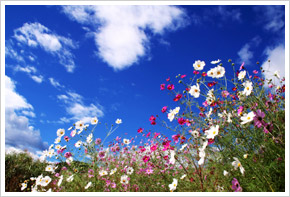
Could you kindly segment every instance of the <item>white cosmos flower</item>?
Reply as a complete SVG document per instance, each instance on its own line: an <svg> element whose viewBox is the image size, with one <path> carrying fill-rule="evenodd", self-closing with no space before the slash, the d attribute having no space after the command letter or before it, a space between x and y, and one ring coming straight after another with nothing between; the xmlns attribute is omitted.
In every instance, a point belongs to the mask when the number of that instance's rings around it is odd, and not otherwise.
<svg viewBox="0 0 290 197"><path fill-rule="evenodd" d="M245 124L252 121L255 116L254 112L250 111L252 112L247 113L249 114L244 114L241 118L241 122L242 120L241 124Z"/></svg>
<svg viewBox="0 0 290 197"><path fill-rule="evenodd" d="M50 149L47 154L48 157L49 155L50 159L53 155L54 157L54 149Z"/></svg>
<svg viewBox="0 0 290 197"><path fill-rule="evenodd" d="M180 110L180 107L177 107L172 111L176 114L178 114Z"/></svg>
<svg viewBox="0 0 290 197"><path fill-rule="evenodd" d="M198 84L191 86L191 87L189 91L189 94L194 97L197 98L199 97L200 93L200 91L199 84Z"/></svg>
<svg viewBox="0 0 290 197"><path fill-rule="evenodd" d="M208 105L210 105L215 101L215 97L213 91L214 93L214 89L212 89L208 91L206 100Z"/></svg>
<svg viewBox="0 0 290 197"><path fill-rule="evenodd" d="M21 186L21 191L22 191L27 188L27 184L25 183L23 183L21 184L22 188Z"/></svg>
<svg viewBox="0 0 290 197"><path fill-rule="evenodd" d="M99 118L95 117L91 119L91 124L94 125L98 123L98 119Z"/></svg>
<svg viewBox="0 0 290 197"><path fill-rule="evenodd" d="M83 141L78 140L80 141L78 141L75 143L75 147L78 148L81 146L82 142Z"/></svg>
<svg viewBox="0 0 290 197"><path fill-rule="evenodd" d="M274 76L278 78L279 80L280 78L280 70L279 72L278 70L274 72Z"/></svg>
<svg viewBox="0 0 290 197"><path fill-rule="evenodd" d="M128 167L126 170L127 174L131 175L134 171L134 169L132 167Z"/></svg>
<svg viewBox="0 0 290 197"><path fill-rule="evenodd" d="M224 176L228 176L229 173L225 170L224 169L223 174Z"/></svg>
<svg viewBox="0 0 290 197"><path fill-rule="evenodd" d="M243 156L246 160L248 158L248 154L244 154Z"/></svg>
<svg viewBox="0 0 290 197"><path fill-rule="evenodd" d="M237 168L240 168L240 171L243 176L245 171L245 170L241 164L241 162L235 157L232 158L236 161L234 161L232 162L232 166L234 166L234 169L237 170Z"/></svg>
<svg viewBox="0 0 290 197"><path fill-rule="evenodd" d="M75 129L71 132L71 136L74 137L75 136L77 132L76 133L76 129Z"/></svg>
<svg viewBox="0 0 290 197"><path fill-rule="evenodd" d="M45 176L43 179L42 177L41 186L45 187L46 186L51 182L51 178L49 176Z"/></svg>
<svg viewBox="0 0 290 197"><path fill-rule="evenodd" d="M124 144L129 145L130 144L130 140L129 139L125 139L124 137L123 142Z"/></svg>
<svg viewBox="0 0 290 197"><path fill-rule="evenodd" d="M73 157L72 156L66 159L66 163L70 164L71 163L73 162Z"/></svg>
<svg viewBox="0 0 290 197"><path fill-rule="evenodd" d="M73 176L75 175L72 175L66 179L67 181L68 182L74 181L72 180L74 179Z"/></svg>
<svg viewBox="0 0 290 197"><path fill-rule="evenodd" d="M99 173L100 176L103 176L108 174L108 172L104 170L101 170Z"/></svg>
<svg viewBox="0 0 290 197"><path fill-rule="evenodd" d="M123 184L128 184L129 183L128 178L128 176L126 175L122 175L121 177L121 181L119 181Z"/></svg>
<svg viewBox="0 0 290 197"><path fill-rule="evenodd" d="M75 128L81 130L83 130L85 125L84 126L84 122L82 121L77 121L75 124Z"/></svg>
<svg viewBox="0 0 290 197"><path fill-rule="evenodd" d="M93 135L91 132L87 137L86 141L89 145L92 141Z"/></svg>
<svg viewBox="0 0 290 197"><path fill-rule="evenodd" d="M219 130L219 125L215 125L217 126L211 126L210 129L205 131L205 134L208 136L205 138L209 139L212 139L218 134Z"/></svg>
<svg viewBox="0 0 290 197"><path fill-rule="evenodd" d="M116 174L117 168L115 168L110 171L110 175L113 175L115 172Z"/></svg>
<svg viewBox="0 0 290 197"><path fill-rule="evenodd" d="M61 139L61 137L59 137L55 139L54 142L56 144L60 143Z"/></svg>
<svg viewBox="0 0 290 197"><path fill-rule="evenodd" d="M216 78L217 72L216 70L218 69L216 67L211 69L207 72L207 76L209 77Z"/></svg>
<svg viewBox="0 0 290 197"><path fill-rule="evenodd" d="M224 76L225 74L225 68L221 66L217 66L216 69L216 76L214 77L219 78L220 78Z"/></svg>
<svg viewBox="0 0 290 197"><path fill-rule="evenodd" d="M246 71L241 71L238 75L238 80L240 80L244 79L244 78L246 75Z"/></svg>
<svg viewBox="0 0 290 197"><path fill-rule="evenodd" d="M54 172L54 166L52 165L48 165L45 169L45 171L52 172Z"/></svg>
<svg viewBox="0 0 290 197"><path fill-rule="evenodd" d="M58 137L62 137L65 133L65 130L63 129L58 129L57 131L57 135Z"/></svg>
<svg viewBox="0 0 290 197"><path fill-rule="evenodd" d="M204 66L205 66L205 62L203 61L198 60L194 62L196 63L193 64L194 69L197 70L203 70Z"/></svg>
<svg viewBox="0 0 290 197"><path fill-rule="evenodd" d="M170 150L170 158L169 163L171 164L175 164L175 154L176 154L174 150Z"/></svg>
<svg viewBox="0 0 290 197"><path fill-rule="evenodd" d="M61 147L61 145L57 145L55 146L56 150L59 150Z"/></svg>
<svg viewBox="0 0 290 197"><path fill-rule="evenodd" d="M198 138L200 134L197 130L195 130L190 134L192 134L194 138Z"/></svg>
<svg viewBox="0 0 290 197"><path fill-rule="evenodd" d="M122 120L121 119L117 119L116 122L116 124L121 124L122 122Z"/></svg>
<svg viewBox="0 0 290 197"><path fill-rule="evenodd" d="M169 111L168 116L168 120L169 118L170 122L172 122L176 114L178 114L180 110L180 107L176 107L175 109Z"/></svg>
<svg viewBox="0 0 290 197"><path fill-rule="evenodd" d="M70 127L69 129L68 127L68 130L72 130L73 128L74 127Z"/></svg>
<svg viewBox="0 0 290 197"><path fill-rule="evenodd" d="M211 64L218 64L221 60L219 58L218 60L212 61L211 60Z"/></svg>
<svg viewBox="0 0 290 197"><path fill-rule="evenodd" d="M181 151L185 149L183 148L185 148L189 145L185 144L181 146L183 147L180 148Z"/></svg>
<svg viewBox="0 0 290 197"><path fill-rule="evenodd" d="M212 112L213 111L211 107L210 110L206 115L208 119L212 113Z"/></svg>
<svg viewBox="0 0 290 197"><path fill-rule="evenodd" d="M92 184L92 182L89 182L85 187L85 189L88 189Z"/></svg>
<svg viewBox="0 0 290 197"><path fill-rule="evenodd" d="M249 96L251 93L253 89L252 82L248 81L247 81L243 83L244 88L245 87L243 91L243 94L247 96Z"/></svg>
<svg viewBox="0 0 290 197"><path fill-rule="evenodd" d="M58 186L59 188L63 180L63 175L61 175L58 182Z"/></svg>
<svg viewBox="0 0 290 197"><path fill-rule="evenodd" d="M182 180L188 175L185 174L181 176L180 179Z"/></svg>

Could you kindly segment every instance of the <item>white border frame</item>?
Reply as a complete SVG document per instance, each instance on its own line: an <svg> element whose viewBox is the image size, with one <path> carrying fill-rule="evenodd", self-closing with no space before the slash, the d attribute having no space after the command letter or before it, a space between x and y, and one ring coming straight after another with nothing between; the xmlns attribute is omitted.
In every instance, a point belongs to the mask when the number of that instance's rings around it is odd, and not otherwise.
<svg viewBox="0 0 290 197"><path fill-rule="evenodd" d="M4 173L5 163L5 159L3 159L3 153L5 156L5 106L5 82L5 76L4 78L5 70L5 6L8 5L285 5L285 71L286 85L285 102L286 100L285 109L285 130L289 131L289 122L286 118L289 118L289 95L289 25L289 1L14 1L2 0L1 3L1 62L1 125L1 190L1 196L52 196L52 193L10 192L5 192L5 178ZM154 195L163 196L190 196L194 195L201 196L246 196L250 195L261 196L284 196L289 196L289 187L286 185L289 184L289 132L286 132L285 133L286 142L285 147L285 175L285 192L277 192L273 193L265 192L247 192L242 193L220 192L222 193L214 192L177 192L173 193L167 192L137 192L133 193L115 192L65 192L53 193L53 196L130 196L150 196Z"/></svg>

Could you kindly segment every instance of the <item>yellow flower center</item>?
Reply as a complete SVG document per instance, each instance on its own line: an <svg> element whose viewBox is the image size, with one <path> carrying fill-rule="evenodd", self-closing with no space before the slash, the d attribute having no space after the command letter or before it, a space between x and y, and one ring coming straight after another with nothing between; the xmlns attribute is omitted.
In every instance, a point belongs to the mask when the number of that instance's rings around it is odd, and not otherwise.
<svg viewBox="0 0 290 197"><path fill-rule="evenodd" d="M195 88L195 92L198 92L197 88L196 90Z"/></svg>
<svg viewBox="0 0 290 197"><path fill-rule="evenodd" d="M48 180L44 181L47 183L48 183Z"/></svg>
<svg viewBox="0 0 290 197"><path fill-rule="evenodd" d="M175 187L176 187L176 184L172 185Z"/></svg>
<svg viewBox="0 0 290 197"><path fill-rule="evenodd" d="M125 180L122 181L125 182Z"/></svg>
<svg viewBox="0 0 290 197"><path fill-rule="evenodd" d="M241 163L238 163L238 167L242 166L241 165Z"/></svg>
<svg viewBox="0 0 290 197"><path fill-rule="evenodd" d="M248 90L249 90L249 87L245 88Z"/></svg>
<svg viewBox="0 0 290 197"><path fill-rule="evenodd" d="M197 67L200 67L200 64L198 64Z"/></svg>
<svg viewBox="0 0 290 197"><path fill-rule="evenodd" d="M213 134L216 134L216 131L214 131Z"/></svg>
<svg viewBox="0 0 290 197"><path fill-rule="evenodd" d="M252 118L248 117L246 118L249 120Z"/></svg>
<svg viewBox="0 0 290 197"><path fill-rule="evenodd" d="M213 72L211 72L210 75L213 75Z"/></svg>
<svg viewBox="0 0 290 197"><path fill-rule="evenodd" d="M221 74L219 70L217 73L219 76Z"/></svg>

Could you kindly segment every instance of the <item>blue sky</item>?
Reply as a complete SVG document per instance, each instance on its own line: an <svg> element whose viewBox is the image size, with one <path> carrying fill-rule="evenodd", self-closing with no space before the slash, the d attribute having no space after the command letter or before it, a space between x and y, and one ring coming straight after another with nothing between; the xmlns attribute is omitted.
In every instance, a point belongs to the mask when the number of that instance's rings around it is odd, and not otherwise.
<svg viewBox="0 0 290 197"><path fill-rule="evenodd" d="M68 129L72 124L81 119L86 120L96 115L102 123L113 124L117 118L121 118L123 122L113 136L136 136L138 128L153 129L148 120L151 115L159 114L162 107L166 105L172 108L177 106L167 94L160 91L160 84L165 82L167 77L174 79L177 74L192 75L194 60L202 60L206 62L206 71L213 67L209 61L220 59L225 63L229 59L233 59L236 64L244 63L249 70L257 69L256 60L265 65L267 60L271 59L270 71L280 70L283 77L285 72L285 25L284 6L190 6L113 6L109 7L95 6L5 6L5 62L6 124L5 135L6 149L27 149L37 155L55 141L57 129L61 128ZM96 131L99 137L104 138L105 134L104 126L100 125ZM161 127L154 131L173 134ZM227 71L232 72L232 68L225 67Z"/></svg>

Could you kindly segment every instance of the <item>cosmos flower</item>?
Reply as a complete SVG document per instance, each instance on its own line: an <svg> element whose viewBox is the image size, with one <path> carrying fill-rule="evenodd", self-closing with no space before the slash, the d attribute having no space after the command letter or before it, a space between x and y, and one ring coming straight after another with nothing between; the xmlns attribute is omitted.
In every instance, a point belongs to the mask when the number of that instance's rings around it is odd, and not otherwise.
<svg viewBox="0 0 290 197"><path fill-rule="evenodd" d="M225 71L224 67L220 66L217 66L216 69L216 74L215 78L220 78L224 76L225 75Z"/></svg>
<svg viewBox="0 0 290 197"><path fill-rule="evenodd" d="M91 119L91 124L94 125L98 123L98 119L99 118L95 117Z"/></svg>
<svg viewBox="0 0 290 197"><path fill-rule="evenodd" d="M180 100L182 98L182 94L177 94L173 100L176 102Z"/></svg>
<svg viewBox="0 0 290 197"><path fill-rule="evenodd" d="M108 174L109 173L105 170L101 170L99 173L100 176L104 176Z"/></svg>
<svg viewBox="0 0 290 197"><path fill-rule="evenodd" d="M193 64L194 69L197 70L203 70L204 66L205 66L205 62L203 61L198 60L194 62L196 63Z"/></svg>
<svg viewBox="0 0 290 197"><path fill-rule="evenodd" d="M161 109L162 113L165 113L167 110L167 106L165 106Z"/></svg>
<svg viewBox="0 0 290 197"><path fill-rule="evenodd" d="M185 174L181 176L180 179L182 180L188 175Z"/></svg>
<svg viewBox="0 0 290 197"><path fill-rule="evenodd" d="M241 71L238 75L238 80L243 80L246 75L246 71Z"/></svg>
<svg viewBox="0 0 290 197"><path fill-rule="evenodd" d="M211 64L217 64L222 61L219 59L218 60L212 61L211 60Z"/></svg>
<svg viewBox="0 0 290 197"><path fill-rule="evenodd" d="M242 175L244 175L245 170L241 164L241 162L235 157L232 158L236 161L234 161L232 162L232 166L234 166L234 168L236 171L238 167L239 168Z"/></svg>
<svg viewBox="0 0 290 197"><path fill-rule="evenodd" d="M229 173L225 170L224 169L223 174L224 176L228 176Z"/></svg>
<svg viewBox="0 0 290 197"><path fill-rule="evenodd" d="M196 98L198 98L200 94L200 91L199 84L198 84L191 86L191 88L189 92L190 95Z"/></svg>
<svg viewBox="0 0 290 197"><path fill-rule="evenodd" d="M83 130L84 129L84 125L83 121L77 121L75 124L75 128L79 130Z"/></svg>
<svg viewBox="0 0 290 197"><path fill-rule="evenodd" d="M244 114L241 118L241 122L242 120L241 124L245 124L250 122L253 121L253 120L255 116L254 112L250 111L252 112L247 113L249 114Z"/></svg>
<svg viewBox="0 0 290 197"><path fill-rule="evenodd" d="M121 119L117 119L116 122L116 124L121 124L122 122L122 120Z"/></svg>
<svg viewBox="0 0 290 197"><path fill-rule="evenodd" d="M69 176L66 180L68 181L66 182L72 182L74 178L72 177L75 175L73 175Z"/></svg>
<svg viewBox="0 0 290 197"><path fill-rule="evenodd" d="M27 188L27 184L26 183L22 183L21 186L21 191L22 191Z"/></svg>
<svg viewBox="0 0 290 197"><path fill-rule="evenodd" d="M265 123L263 119L265 117L265 113L263 112L259 109L255 112L253 113L255 114L254 121L254 125L259 128L264 125L265 125Z"/></svg>
<svg viewBox="0 0 290 197"><path fill-rule="evenodd" d="M61 139L61 137L57 137L54 142L56 144L60 143Z"/></svg>
<svg viewBox="0 0 290 197"><path fill-rule="evenodd" d="M243 83L244 88L243 93L244 95L249 96L251 93L253 89L252 82L248 81L247 81Z"/></svg>
<svg viewBox="0 0 290 197"><path fill-rule="evenodd" d="M117 168L115 168L110 171L110 175L113 175L115 172L116 174Z"/></svg>
<svg viewBox="0 0 290 197"><path fill-rule="evenodd" d="M217 126L211 126L210 129L205 131L205 134L208 136L205 138L209 139L212 139L218 134L219 130L219 125L215 125Z"/></svg>
<svg viewBox="0 0 290 197"><path fill-rule="evenodd" d="M130 140L129 139L125 139L124 137L123 142L124 144L129 145L130 144Z"/></svg>
<svg viewBox="0 0 290 197"><path fill-rule="evenodd" d="M172 191L176 190L178 184L178 180L174 178L173 177L173 182L170 184L169 185L170 192L174 192Z"/></svg>
<svg viewBox="0 0 290 197"><path fill-rule="evenodd" d="M127 174L131 175L134 171L134 169L132 167L128 167L126 170Z"/></svg>
<svg viewBox="0 0 290 197"><path fill-rule="evenodd" d="M83 141L78 140L80 141L78 141L75 143L75 147L78 148L81 146L82 142Z"/></svg>
<svg viewBox="0 0 290 197"><path fill-rule="evenodd" d="M216 70L218 69L215 68L210 69L207 73L207 76L214 78L216 78Z"/></svg>
<svg viewBox="0 0 290 197"><path fill-rule="evenodd" d="M232 189L236 192L242 192L242 189L237 179L235 178L233 178L232 183Z"/></svg>
<svg viewBox="0 0 290 197"><path fill-rule="evenodd" d="M198 138L200 135L200 133L196 130L192 131L191 134L192 134L194 138Z"/></svg>
<svg viewBox="0 0 290 197"><path fill-rule="evenodd" d="M122 175L121 177L121 181L119 181L123 184L128 184L129 183L128 176L126 175Z"/></svg>
<svg viewBox="0 0 290 197"><path fill-rule="evenodd" d="M170 90L174 90L174 86L175 85L171 84L167 86L167 89Z"/></svg>
<svg viewBox="0 0 290 197"><path fill-rule="evenodd" d="M58 129L57 131L57 135L58 137L62 137L65 133L65 130L63 129Z"/></svg>
<svg viewBox="0 0 290 197"><path fill-rule="evenodd" d="M165 88L165 84L161 84L160 86L160 90L164 90Z"/></svg>
<svg viewBox="0 0 290 197"><path fill-rule="evenodd" d="M85 187L85 189L88 189L92 184L92 182L89 182Z"/></svg>

